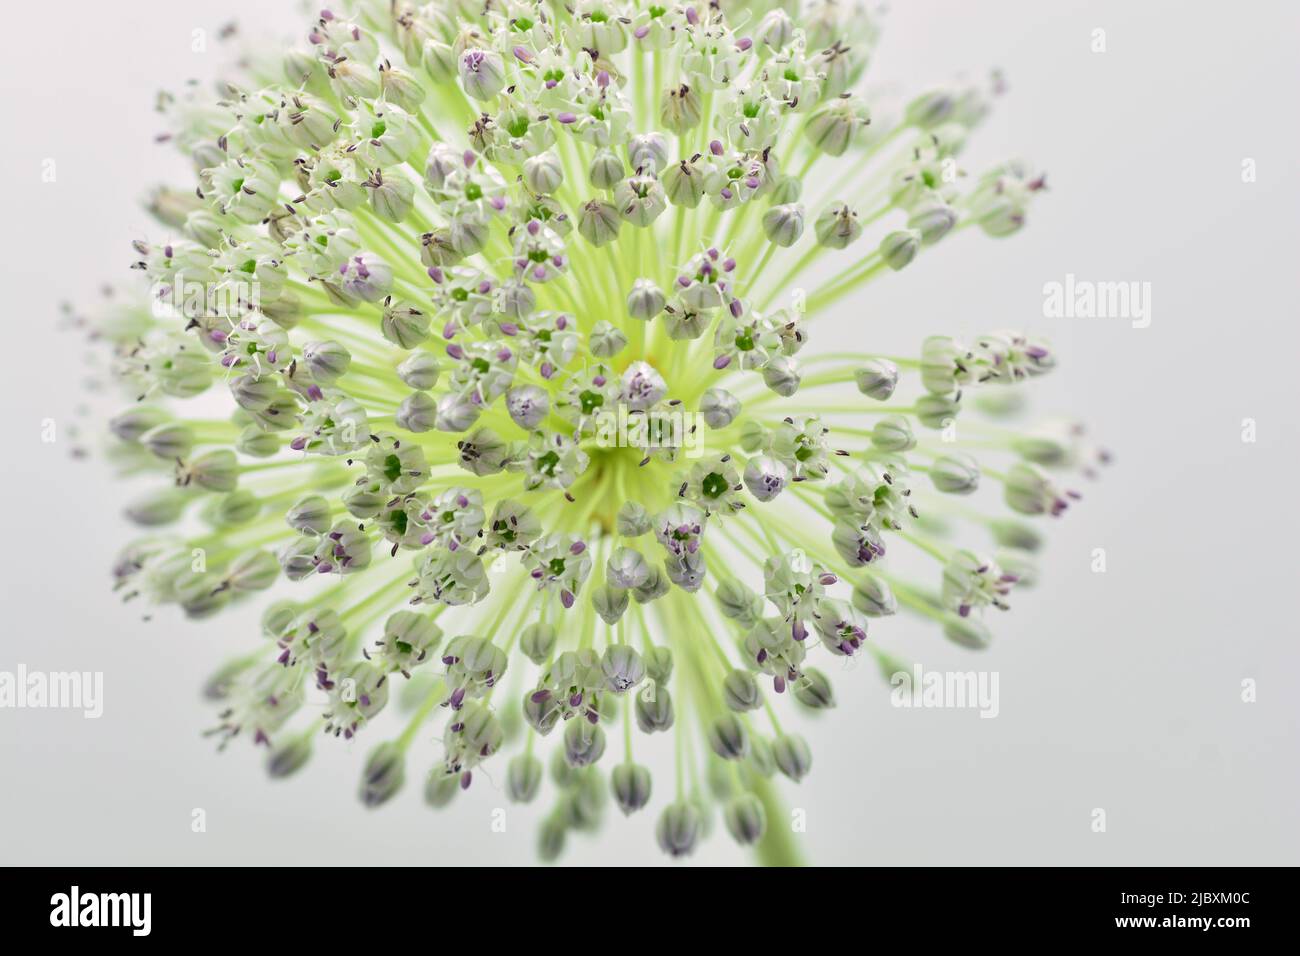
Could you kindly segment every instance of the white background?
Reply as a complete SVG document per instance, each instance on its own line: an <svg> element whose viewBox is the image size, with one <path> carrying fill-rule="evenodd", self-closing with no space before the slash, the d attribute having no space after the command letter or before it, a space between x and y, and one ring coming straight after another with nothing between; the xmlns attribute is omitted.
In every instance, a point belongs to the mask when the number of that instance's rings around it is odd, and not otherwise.
<svg viewBox="0 0 1300 956"><path fill-rule="evenodd" d="M971 711L895 711L880 677L868 666L837 678L840 709L805 730L815 747L815 773L787 797L807 812L806 852L818 863L1075 863L1088 864L1297 863L1296 465L1297 241L1296 5L1288 3L925 2L891 10L873 75L914 91L955 75L1002 67L1011 88L965 158L975 168L1021 154L1047 168L1049 186L1022 235L1001 242L966 233L876 286L814 333L814 344L849 339L886 352L914 352L925 335L1019 326L1050 337L1061 357L1060 370L1036 388L1040 408L1085 415L1118 462L1056 528L1040 588L1019 598L990 649L975 658L918 624L892 625L884 644L933 668L998 670L1002 715L982 721ZM362 752L324 747L304 774L273 785L246 745L218 757L199 734L213 716L196 691L215 664L254 641L253 611L194 626L168 611L146 625L109 592L109 563L129 530L119 514L125 495L100 461L71 461L67 428L85 399L82 342L57 326L59 301L92 302L100 283L124 279L132 238L158 233L137 204L151 180L185 183L185 163L151 139L162 127L151 106L155 90L214 74L223 51L190 52L191 31L239 19L247 35L299 35L308 20L284 1L69 3L14 5L0 79L6 110L0 164L0 277L6 297L3 408L10 441L2 458L0 669L103 670L106 713L96 722L70 712L0 710L0 859L10 863L518 863L532 860L532 811L512 813L507 834L490 833L488 812L505 801L490 782L440 816L422 806L416 778L392 805L367 813L354 797ZM1154 321L1141 331L1119 319L1043 319L1042 285L1066 277L1151 282ZM573 841L566 862L660 863L648 815L624 823L612 810L601 839ZM694 860L736 863L746 858L718 833ZM42 445L41 422L53 417L65 439ZM1108 833L1090 831L1092 808L1106 809ZM1240 702L1244 678L1258 681L1258 703ZM207 811L207 833L190 832L191 809ZM1106 549L1108 573L1089 571L1095 547ZM1258 442L1240 441L1245 417L1258 420ZM1107 53L1089 52L1094 28L1106 30ZM40 182L44 159L57 160L57 183ZM1241 162L1256 159L1258 182L1242 183Z"/></svg>

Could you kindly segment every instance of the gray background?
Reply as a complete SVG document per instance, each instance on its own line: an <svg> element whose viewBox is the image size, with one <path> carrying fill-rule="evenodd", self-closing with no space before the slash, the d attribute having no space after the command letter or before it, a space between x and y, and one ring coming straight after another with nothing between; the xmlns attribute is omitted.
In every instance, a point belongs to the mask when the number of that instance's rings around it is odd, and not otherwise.
<svg viewBox="0 0 1300 956"><path fill-rule="evenodd" d="M824 343L847 335L885 351L914 351L925 334L1022 326L1052 339L1062 367L1035 389L1039 409L1085 415L1119 461L1055 529L1040 588L1019 598L982 657L962 652L919 623L879 630L881 644L935 668L998 670L1002 716L982 721L971 711L896 711L872 667L838 677L839 711L810 728L817 768L789 800L808 812L807 855L819 863L1298 863L1295 441L1297 130L1294 114L1296 4L955 2L900 3L889 15L874 74L912 91L954 75L1003 67L1011 89L965 159L974 169L1019 154L1047 167L1050 187L1021 236L999 242L966 233L870 291L813 332ZM354 798L361 753L323 746L307 773L273 786L246 745L217 758L197 734L212 718L195 689L218 661L253 642L253 611L193 627L168 611L146 625L108 591L108 565L128 530L118 515L124 496L101 461L71 461L68 429L83 398L82 344L57 326L59 300L89 301L102 281L123 276L132 237L157 234L136 202L155 175L184 183L182 161L155 144L154 90L213 74L223 52L191 53L191 30L215 31L232 15L269 37L299 32L306 21L288 2L140 2L113 7L78 1L16 7L0 77L6 110L0 250L9 348L0 381L10 443L3 459L2 668L104 670L107 708L98 722L70 712L0 710L0 860L11 863L372 863L525 862L532 859L532 812L511 813L506 834L489 832L489 809L504 803L495 780L440 817L423 808L415 784L381 812L366 813ZM1043 319L1042 285L1065 276L1152 283L1153 323L1140 331L1121 319ZM600 839L572 842L567 862L659 863L649 818L609 820ZM739 863L746 858L718 834L694 857L698 862ZM44 418L64 429L55 445L39 441ZM1240 702L1242 679L1258 680L1258 703ZM1090 53L1091 30L1106 29L1108 53ZM1109 572L1090 572L1093 548L1106 548ZM1091 810L1105 808L1109 832L1091 833ZM1240 441L1244 417L1258 420L1258 442ZM1258 161L1258 182L1240 181L1244 157ZM40 182L43 159L57 160L57 183ZM194 807L207 811L207 833L190 832Z"/></svg>

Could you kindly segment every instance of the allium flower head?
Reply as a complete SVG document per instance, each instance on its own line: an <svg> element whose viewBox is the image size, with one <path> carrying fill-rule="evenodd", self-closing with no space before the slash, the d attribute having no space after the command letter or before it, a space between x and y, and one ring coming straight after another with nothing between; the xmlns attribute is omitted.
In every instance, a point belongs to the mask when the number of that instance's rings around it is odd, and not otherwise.
<svg viewBox="0 0 1300 956"><path fill-rule="evenodd" d="M772 776L801 782L814 767L797 712L835 706L831 672L866 654L888 669L896 613L926 618L963 646L987 645L993 618L1032 574L1039 533L1009 514L1058 516L1077 496L1072 475L1102 458L1074 423L1022 432L981 413L980 392L1021 387L1057 364L1048 344L1018 331L924 338L913 358L873 353L868 330L819 345L812 324L882 274L924 263L928 248L973 228L995 237L1017 232L1045 179L1018 163L967 172L960 151L989 108L976 86L928 91L893 113L861 92L878 20L857 2L639 4L630 0L423 3L359 0L321 11L298 49L247 60L216 96L166 100L175 143L193 159L195 182L153 194L160 234L134 244L151 295L95 325L130 401L110 425L123 470L158 479L126 512L147 534L126 547L114 571L120 590L204 618L277 586L256 643L213 678L216 735L264 746L272 777L299 771L319 736L365 740L360 799L377 807L424 774L426 801L439 808L486 775L515 802L550 801L539 853L556 859L568 835L596 828L608 793L623 814L654 812L658 845L674 858L692 853L720 811L727 833L771 863L796 859ZM670 734L675 770L653 775L647 765L659 734ZM909 550L930 561L929 574L905 577L892 559ZM1001 494L989 507L952 501L992 484ZM828 277L793 295L812 268Z"/></svg>

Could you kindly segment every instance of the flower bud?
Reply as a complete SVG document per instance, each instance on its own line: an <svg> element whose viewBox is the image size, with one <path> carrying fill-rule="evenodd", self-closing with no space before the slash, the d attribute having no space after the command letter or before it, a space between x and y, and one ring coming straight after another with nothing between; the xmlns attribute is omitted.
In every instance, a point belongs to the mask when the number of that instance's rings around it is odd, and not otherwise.
<svg viewBox="0 0 1300 956"><path fill-rule="evenodd" d="M380 329L385 339L401 348L412 349L428 338L430 331L430 319L427 314L412 307L390 305L385 307L381 318Z"/></svg>
<svg viewBox="0 0 1300 956"><path fill-rule="evenodd" d="M116 436L123 441L134 442L138 440L148 431L165 423L169 417L165 411L155 406L137 405L113 417L109 422L109 427Z"/></svg>
<svg viewBox="0 0 1300 956"><path fill-rule="evenodd" d="M733 713L727 713L715 718L710 725L707 734L710 746L716 755L727 760L741 759L747 755L749 748L749 735L742 720Z"/></svg>
<svg viewBox="0 0 1300 956"><path fill-rule="evenodd" d="M551 656L557 643L558 635L554 626L546 623L537 622L528 625L521 634L520 641L520 647L522 651L534 664L543 665Z"/></svg>
<svg viewBox="0 0 1300 956"><path fill-rule="evenodd" d="M490 223L478 213L468 212L453 217L448 227L447 238L455 255L459 257L471 256L483 250L490 236Z"/></svg>
<svg viewBox="0 0 1300 956"><path fill-rule="evenodd" d="M386 802L399 791L404 782L405 752L394 742L383 742L370 752L363 770L360 792L360 797L364 805L370 808L379 806Z"/></svg>
<svg viewBox="0 0 1300 956"><path fill-rule="evenodd" d="M274 779L281 779L290 776L305 765L312 756L314 733L296 734L272 749L267 758L266 769L269 776Z"/></svg>
<svg viewBox="0 0 1300 956"><path fill-rule="evenodd" d="M563 166L555 152L549 150L524 160L522 171L524 182L533 193L546 194L557 191L563 182Z"/></svg>
<svg viewBox="0 0 1300 956"><path fill-rule="evenodd" d="M290 527L301 532L320 536L328 531L332 521L330 503L321 495L308 495L301 498L291 506L286 515L286 520Z"/></svg>
<svg viewBox="0 0 1300 956"><path fill-rule="evenodd" d="M340 497L346 510L355 517L361 519L368 519L376 516L390 497L376 488L369 485L352 487Z"/></svg>
<svg viewBox="0 0 1300 956"><path fill-rule="evenodd" d="M644 734L668 730L674 723L674 712L670 690L658 682L648 700L646 693L639 693L635 699L635 712L638 726Z"/></svg>
<svg viewBox="0 0 1300 956"><path fill-rule="evenodd" d="M266 408L273 402L278 392L277 384L270 376L260 377L250 374L237 376L230 384L232 397L244 410L253 411Z"/></svg>
<svg viewBox="0 0 1300 956"><path fill-rule="evenodd" d="M841 518L834 523L832 530L832 542L837 552L851 567L860 567L883 555L885 551L885 546L878 529L870 523L862 524L861 519Z"/></svg>
<svg viewBox="0 0 1300 956"><path fill-rule="evenodd" d="M673 656L670 648L659 646L647 652L646 661L646 675L657 685L666 685L670 678L673 670Z"/></svg>
<svg viewBox="0 0 1300 956"><path fill-rule="evenodd" d="M880 243L879 250L882 258L889 267L896 271L903 269L914 259L920 247L921 241L921 232L911 229L892 232L885 236Z"/></svg>
<svg viewBox="0 0 1300 956"><path fill-rule="evenodd" d="M381 171L377 170L367 182L371 207L380 218L395 223L401 222L410 214L414 201L414 183L399 176L384 177Z"/></svg>
<svg viewBox="0 0 1300 956"><path fill-rule="evenodd" d="M625 815L629 815L645 807L650 799L652 787L652 779L649 770L642 766L628 762L616 766L611 775L611 789L617 805Z"/></svg>
<svg viewBox="0 0 1300 956"><path fill-rule="evenodd" d="M921 380L925 388L934 394L947 394L955 391L963 383L970 379L970 367L974 357L967 347L950 336L937 335L927 337L922 344L921 357Z"/></svg>
<svg viewBox="0 0 1300 956"><path fill-rule="evenodd" d="M1021 457L1036 464L1047 466L1062 466L1068 464L1072 453L1070 446L1063 438L1048 434L1017 435L1011 442L1012 450Z"/></svg>
<svg viewBox="0 0 1300 956"><path fill-rule="evenodd" d="M497 306L502 314L513 319L523 319L532 313L536 305L536 298L535 294L526 282L517 279L506 282L499 290Z"/></svg>
<svg viewBox="0 0 1300 956"><path fill-rule="evenodd" d="M507 81L504 66L501 56L493 51L474 48L462 53L459 60L459 73L461 82L467 95L474 99L482 101L489 100L504 88Z"/></svg>
<svg viewBox="0 0 1300 956"><path fill-rule="evenodd" d="M234 592L247 593L263 590L271 586L279 575L280 567L276 557L269 552L256 550L245 554L234 560L223 574L224 581Z"/></svg>
<svg viewBox="0 0 1300 956"><path fill-rule="evenodd" d="M664 317L664 326L670 340L677 341L690 340L699 338L708 330L712 317L709 312L692 309L670 309Z"/></svg>
<svg viewBox="0 0 1300 956"><path fill-rule="evenodd" d="M651 175L633 177L620 182L614 189L614 203L620 215L634 226L641 227L648 227L667 208L667 199L662 184Z"/></svg>
<svg viewBox="0 0 1300 956"><path fill-rule="evenodd" d="M869 617L884 617L897 613L897 601L890 587L881 579L873 575L862 575L860 581L855 585L851 601L854 607Z"/></svg>
<svg viewBox="0 0 1300 956"><path fill-rule="evenodd" d="M243 454L258 458L264 458L271 457L279 451L281 444L280 440L274 433L264 430L256 425L249 425L242 430L235 443L235 450Z"/></svg>
<svg viewBox="0 0 1300 956"><path fill-rule="evenodd" d="M829 249L842 249L853 243L862 235L863 229L856 212L843 203L836 203L825 210L819 215L815 223L815 232L819 244Z"/></svg>
<svg viewBox="0 0 1300 956"><path fill-rule="evenodd" d="M815 148L831 156L840 156L845 152L861 130L869 123L869 112L864 102L853 96L844 96L837 99L817 110L809 119L805 129L808 139Z"/></svg>
<svg viewBox="0 0 1300 956"><path fill-rule="evenodd" d="M607 688L616 693L622 693L640 683L645 675L645 666L639 654L631 647L619 644L610 646L604 653L601 660L601 669Z"/></svg>
<svg viewBox="0 0 1300 956"><path fill-rule="evenodd" d="M629 159L634 170L640 173L649 173L657 176L667 163L669 154L668 142L662 134L652 132L647 134L634 135L630 137L627 148Z"/></svg>
<svg viewBox="0 0 1300 956"><path fill-rule="evenodd" d="M542 736L546 736L551 732L562 717L562 710L559 700L553 696L541 697L531 692L524 696L522 711L525 722ZM555 751L561 765L564 763L561 751Z"/></svg>
<svg viewBox="0 0 1300 956"><path fill-rule="evenodd" d="M558 816L550 816L541 823L538 832L538 855L541 860L548 863L555 862L563 852L567 834L566 825L563 819Z"/></svg>
<svg viewBox="0 0 1300 956"><path fill-rule="evenodd" d="M762 704L762 695L757 681L752 673L746 670L732 669L725 678L723 684L723 695L725 703L731 710L739 712L754 710Z"/></svg>
<svg viewBox="0 0 1300 956"><path fill-rule="evenodd" d="M440 375L440 364L436 356L428 352L415 352L397 366L396 372L400 380L410 388L418 390L432 389L436 384Z"/></svg>
<svg viewBox="0 0 1300 956"><path fill-rule="evenodd" d="M408 113L414 113L426 97L424 90L411 75L403 71L386 66L380 68L381 91L386 102L395 104Z"/></svg>
<svg viewBox="0 0 1300 956"><path fill-rule="evenodd" d="M771 501L782 492L790 479L790 472L786 465L778 459L767 455L759 455L748 460L744 471L743 480L750 493L761 502Z"/></svg>
<svg viewBox="0 0 1300 956"><path fill-rule="evenodd" d="M769 194L772 203L776 205L796 203L802 197L803 185L802 180L793 175L783 175L776 179Z"/></svg>
<svg viewBox="0 0 1300 956"><path fill-rule="evenodd" d="M593 355L599 358L609 358L621 351L628 343L627 337L621 330L604 320L599 320L594 326L589 336L589 347Z"/></svg>
<svg viewBox="0 0 1300 956"><path fill-rule="evenodd" d="M961 409L959 393L954 392L949 394L928 394L920 396L916 401L915 414L919 422L925 427L935 429L942 429L947 427L955 420Z"/></svg>
<svg viewBox="0 0 1300 956"><path fill-rule="evenodd" d="M516 755L508 764L506 779L506 795L512 802L524 804L529 803L535 798L539 790L543 775L543 765L537 757L527 753Z"/></svg>
<svg viewBox="0 0 1300 956"><path fill-rule="evenodd" d="M663 173L662 180L666 198L672 205L692 209L698 206L706 191L707 187L704 174L693 168L688 162L683 161L670 167Z"/></svg>
<svg viewBox="0 0 1300 956"><path fill-rule="evenodd" d="M683 84L665 91L661 98L660 107L660 120L664 128L673 133L681 134L699 125L702 118L702 108L699 96L690 86Z"/></svg>
<svg viewBox="0 0 1300 956"><path fill-rule="evenodd" d="M894 453L906 452L916 446L916 441L908 419L900 415L892 415L878 421L871 431L870 440L873 446L882 451Z"/></svg>
<svg viewBox="0 0 1300 956"><path fill-rule="evenodd" d="M302 358L314 380L322 384L330 384L346 373L351 363L351 355L345 347L334 341L309 342L302 349Z"/></svg>
<svg viewBox="0 0 1300 956"><path fill-rule="evenodd" d="M785 10L778 7L765 14L755 30L755 39L776 51L780 51L790 43L794 33L794 25L789 14Z"/></svg>
<svg viewBox="0 0 1300 956"><path fill-rule="evenodd" d="M929 246L936 243L950 232L956 224L958 216L954 209L941 200L934 199L925 201L914 209L907 223L908 229L920 232L922 244Z"/></svg>
<svg viewBox="0 0 1300 956"><path fill-rule="evenodd" d="M279 639L286 636L298 617L300 610L299 606L292 601L282 600L274 602L265 609L261 617L261 629L268 638Z"/></svg>
<svg viewBox="0 0 1300 956"><path fill-rule="evenodd" d="M828 678L821 671L811 668L805 668L801 677L794 685L794 696L802 704L811 709L818 710L834 708L835 704L833 689Z"/></svg>
<svg viewBox="0 0 1300 956"><path fill-rule="evenodd" d="M795 203L781 205L774 205L765 212L762 223L765 234L772 243L781 247L788 247L794 245L803 233L805 214L803 205Z"/></svg>
<svg viewBox="0 0 1300 956"><path fill-rule="evenodd" d="M713 429L722 429L730 425L740 413L742 409L741 403L735 395L725 389L719 388L710 388L701 396L700 413L707 425Z"/></svg>
<svg viewBox="0 0 1300 956"><path fill-rule="evenodd" d="M621 536L628 537L638 537L645 534L651 530L653 522L650 516L642 505L635 501L627 501L621 507L616 518L616 529Z"/></svg>
<svg viewBox="0 0 1300 956"><path fill-rule="evenodd" d="M428 775L424 791L424 802L433 809L440 809L450 804L461 788L459 774L449 774L439 770L435 770Z"/></svg>
<svg viewBox="0 0 1300 956"><path fill-rule="evenodd" d="M763 608L763 599L752 590L736 579L726 579L719 584L716 594L719 607L724 616L739 623L744 629L752 628L762 616Z"/></svg>
<svg viewBox="0 0 1300 956"><path fill-rule="evenodd" d="M953 454L943 456L935 460L930 469L930 478L936 489L943 493L964 495L973 493L979 486L980 472L978 464L971 456L964 454Z"/></svg>
<svg viewBox="0 0 1300 956"><path fill-rule="evenodd" d="M482 411L481 406L455 393L447 393L437 400L436 409L435 427L441 431L457 433L466 431L476 422Z"/></svg>
<svg viewBox="0 0 1300 956"><path fill-rule="evenodd" d="M166 460L172 460L186 457L192 449L194 442L193 433L186 426L175 423L167 423L150 428L139 436L140 443L150 452L157 457Z"/></svg>
<svg viewBox="0 0 1300 956"><path fill-rule="evenodd" d="M893 362L881 359L874 359L867 362L855 371L855 384L861 393L879 401L886 401L894 394L899 378L899 370Z"/></svg>
<svg viewBox="0 0 1300 956"><path fill-rule="evenodd" d="M233 491L237 484L239 475L239 466L235 453L228 449L214 449L192 458L183 469L185 475L196 484L207 490L223 493Z"/></svg>
<svg viewBox="0 0 1300 956"><path fill-rule="evenodd" d="M1038 530L1026 523L1012 519L995 519L988 524L996 542L1005 547L1035 552L1041 549L1044 540L1042 535Z"/></svg>
<svg viewBox="0 0 1300 956"><path fill-rule="evenodd" d="M797 783L808 773L811 766L812 756L808 744L801 736L793 734L781 734L773 742L772 747L775 764L782 774Z"/></svg>
<svg viewBox="0 0 1300 956"><path fill-rule="evenodd" d="M177 598L186 615L193 619L203 619L217 613L229 603L232 591L223 587L217 576L210 574L193 574L177 582L175 588Z"/></svg>
<svg viewBox="0 0 1300 956"><path fill-rule="evenodd" d="M352 256L340 267L339 271L342 281L342 290L349 296L369 302L376 302L386 297L392 289L393 275L391 267L373 253L361 252Z"/></svg>
<svg viewBox="0 0 1300 956"><path fill-rule="evenodd" d="M660 313L666 305L666 298L655 283L649 279L639 278L634 281L632 290L629 294L627 301L627 309L632 318L647 320L652 318Z"/></svg>
<svg viewBox="0 0 1300 956"><path fill-rule="evenodd" d="M1006 572L1015 576L1017 589L1032 588L1037 582L1039 571L1038 564L1031 553L1022 550L1010 548L1001 548L995 554L995 559L998 565Z"/></svg>
<svg viewBox="0 0 1300 956"><path fill-rule="evenodd" d="M399 404L394 416L394 420L398 427L413 433L423 433L439 427L440 411L438 402L424 391L414 391Z"/></svg>
<svg viewBox="0 0 1300 956"><path fill-rule="evenodd" d="M798 366L794 359L784 355L778 355L769 361L762 371L764 382L768 388L783 397L790 397L796 393L802 381Z"/></svg>
<svg viewBox="0 0 1300 956"><path fill-rule="evenodd" d="M279 559L286 576L291 581L300 581L316 572L316 554L318 543L315 539L305 537L290 542L281 549Z"/></svg>
<svg viewBox="0 0 1300 956"><path fill-rule="evenodd" d="M624 163L612 149L602 148L596 151L589 167L589 180L592 186L601 189L608 189L613 187L625 177L626 173Z"/></svg>
<svg viewBox="0 0 1300 956"><path fill-rule="evenodd" d="M962 647L977 650L985 649L992 641L992 633L982 620L976 617L962 617L955 614L946 616L943 631L945 637Z"/></svg>
<svg viewBox="0 0 1300 956"><path fill-rule="evenodd" d="M443 631L431 616L408 610L399 610L390 615L385 622L382 637L377 643L379 650L376 659L389 669L409 674L410 670L430 659L431 653L442 639Z"/></svg>
<svg viewBox="0 0 1300 956"><path fill-rule="evenodd" d="M262 511L263 503L258 497L246 490L240 490L218 496L205 510L204 517L216 527L229 528L245 524L257 517Z"/></svg>
<svg viewBox="0 0 1300 956"><path fill-rule="evenodd" d="M505 399L506 408L511 418L517 425L526 430L533 430L546 418L550 410L550 402L548 393L540 387L533 385L524 385L510 389L507 393Z"/></svg>
<svg viewBox="0 0 1300 956"><path fill-rule="evenodd" d="M649 579L649 566L643 555L637 550L627 547L620 547L613 551L607 562L606 571L609 582L616 587L628 589L639 587Z"/></svg>
<svg viewBox="0 0 1300 956"><path fill-rule="evenodd" d="M656 825L656 835L658 843L663 851L673 857L689 856L694 850L700 835L702 824L698 810L692 803L680 801L667 806L662 813Z"/></svg>
<svg viewBox="0 0 1300 956"><path fill-rule="evenodd" d="M1047 472L1037 465L1026 462L1019 462L1008 469L1004 483L1004 500L1014 510L1022 514L1035 515L1048 513L1056 517L1067 508L1068 501L1057 489Z"/></svg>
<svg viewBox="0 0 1300 956"><path fill-rule="evenodd" d="M606 744L605 732L601 726L582 719L574 719L567 723L564 734L564 753L567 764L574 769L592 765L603 755Z"/></svg>
<svg viewBox="0 0 1300 956"><path fill-rule="evenodd" d="M922 129L929 129L945 122L952 115L958 104L958 100L950 90L934 90L918 96L909 103L904 114L904 122Z"/></svg>
<svg viewBox="0 0 1300 956"><path fill-rule="evenodd" d="M608 795L605 783L599 772L593 768L573 772L573 781L567 793L561 796L558 809L570 829L586 832L594 831L599 827Z"/></svg>
<svg viewBox="0 0 1300 956"><path fill-rule="evenodd" d="M629 605L629 595L627 590L606 583L595 588L592 592L591 600L592 606L604 622L611 626L619 621Z"/></svg>
<svg viewBox="0 0 1300 956"><path fill-rule="evenodd" d="M578 231L587 241L598 247L608 244L617 238L622 222L616 207L607 202L593 199L584 204L579 211L578 220Z"/></svg>
<svg viewBox="0 0 1300 956"><path fill-rule="evenodd" d="M746 846L755 844L762 838L766 829L766 814L762 801L753 793L746 793L733 798L724 808L724 820L729 833L739 843Z"/></svg>

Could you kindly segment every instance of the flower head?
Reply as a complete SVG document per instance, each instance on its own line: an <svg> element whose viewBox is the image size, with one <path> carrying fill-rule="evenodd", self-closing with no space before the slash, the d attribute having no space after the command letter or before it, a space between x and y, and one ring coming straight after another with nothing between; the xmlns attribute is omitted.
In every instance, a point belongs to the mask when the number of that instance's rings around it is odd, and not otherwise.
<svg viewBox="0 0 1300 956"><path fill-rule="evenodd" d="M987 645L986 608L1003 609L1040 536L1004 510L952 509L945 498L996 485L1011 512L1058 516L1074 496L1065 474L1105 459L1074 424L1023 433L967 407L969 392L1026 385L1057 364L1046 342L1016 331L924 339L915 357L876 355L862 310L821 348L809 331L834 305L973 225L992 237L1016 233L1044 179L1018 162L967 177L958 154L988 108L978 89L941 90L915 98L891 127L862 91L877 20L856 4L736 2L641 6L628 0L521 0L475 7L360 0L320 14L301 48L248 66L219 100L169 100L174 136L198 172L194 191L156 189L150 202L165 236L135 247L153 299L96 327L132 403L110 423L118 461L160 486L126 510L148 535L126 547L114 571L118 589L206 618L287 578L286 594L262 618L268 646L222 669L217 733L266 745L273 777L309 763L311 732L373 738L359 793L373 807L399 793L410 765L428 773L425 801L441 807L499 763L510 799L554 801L538 840L543 859L558 857L568 834L594 829L607 790L623 813L655 812L661 849L685 857L707 836L708 804L718 802L733 839L763 849L777 802L773 773L798 783L812 771L811 744L781 724L775 707L833 708L832 671L888 641L902 613L937 622L949 638L969 648ZM678 779L663 788L634 756L634 731L677 735ZM891 563L909 549L934 562L927 577L909 578ZM404 730L387 729L394 688L415 701ZM945 532L973 532L996 545L996 555L948 543ZM814 265L830 277L805 293L798 285Z"/></svg>

